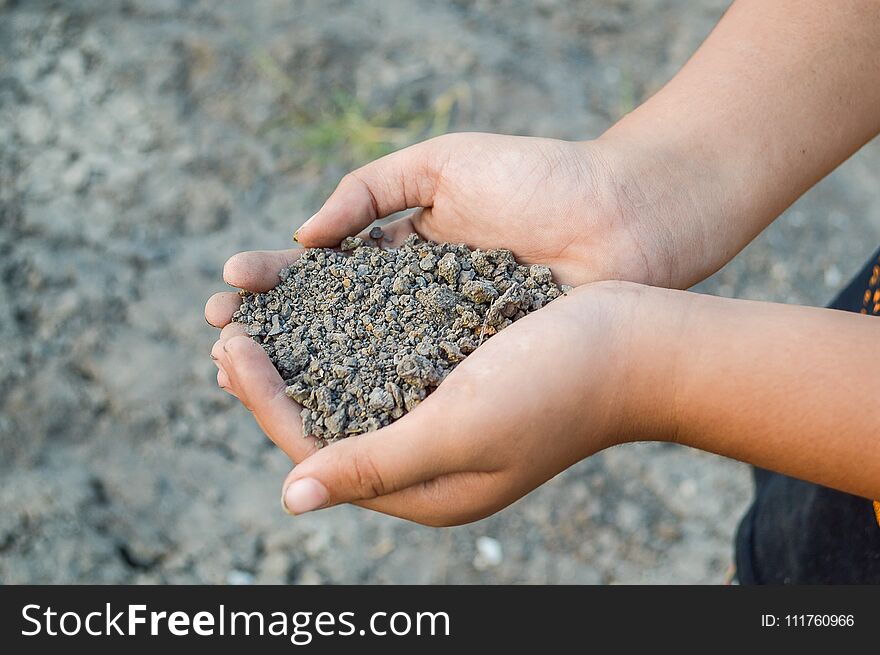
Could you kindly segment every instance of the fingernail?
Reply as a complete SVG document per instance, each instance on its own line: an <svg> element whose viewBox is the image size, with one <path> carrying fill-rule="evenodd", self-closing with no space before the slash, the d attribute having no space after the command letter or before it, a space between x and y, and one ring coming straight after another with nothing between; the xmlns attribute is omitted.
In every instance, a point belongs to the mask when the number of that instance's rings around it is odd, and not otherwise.
<svg viewBox="0 0 880 655"><path fill-rule="evenodd" d="M314 219L318 212L317 212L308 219L294 232L293 239L295 242L300 243L299 236L303 228L304 228Z"/></svg>
<svg viewBox="0 0 880 655"><path fill-rule="evenodd" d="M312 511L325 506L329 501L329 492L320 482L311 478L302 478L290 484L285 490L282 497L282 507L288 514L297 515Z"/></svg>

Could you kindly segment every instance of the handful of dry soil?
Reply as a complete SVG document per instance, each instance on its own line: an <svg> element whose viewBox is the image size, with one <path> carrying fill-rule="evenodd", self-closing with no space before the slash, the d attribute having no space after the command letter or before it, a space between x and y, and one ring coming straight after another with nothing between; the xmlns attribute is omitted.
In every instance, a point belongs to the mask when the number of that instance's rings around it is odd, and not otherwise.
<svg viewBox="0 0 880 655"><path fill-rule="evenodd" d="M565 289L554 284L549 267L519 265L508 250L471 251L467 246L427 242L412 234L397 250L371 246L356 236L345 239L340 250L308 249L295 263L280 272L281 284L266 293L242 293L243 302L232 319L245 325L249 334L265 349L287 385L286 394L302 405L303 432L327 442L383 427L415 407L486 338L561 295ZM374 229L372 235L381 243L381 230Z"/></svg>

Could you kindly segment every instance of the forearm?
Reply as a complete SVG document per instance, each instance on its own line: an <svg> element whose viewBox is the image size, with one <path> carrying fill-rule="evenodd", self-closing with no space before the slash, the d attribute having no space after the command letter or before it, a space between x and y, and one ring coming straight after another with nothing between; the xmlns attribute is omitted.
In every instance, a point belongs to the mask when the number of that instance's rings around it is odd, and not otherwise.
<svg viewBox="0 0 880 655"><path fill-rule="evenodd" d="M875 394L880 384L880 319L839 311L719 298L683 292L651 289L644 292L635 316L652 317L634 333L631 350L639 362L633 387L640 396L645 436L678 442L866 497L880 498L880 415Z"/></svg>
<svg viewBox="0 0 880 655"><path fill-rule="evenodd" d="M690 61L661 91L609 130L600 140L621 183L616 195L633 214L649 214L660 223L660 236L675 244L665 253L668 260L656 268L667 278L651 282L684 289L720 268L790 204L880 131L880 2L873 0L778 1L738 0Z"/></svg>

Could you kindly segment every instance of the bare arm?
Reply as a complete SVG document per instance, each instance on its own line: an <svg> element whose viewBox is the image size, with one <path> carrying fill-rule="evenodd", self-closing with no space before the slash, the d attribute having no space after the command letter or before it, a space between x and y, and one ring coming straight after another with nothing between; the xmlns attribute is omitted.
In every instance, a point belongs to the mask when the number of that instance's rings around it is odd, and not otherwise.
<svg viewBox="0 0 880 655"><path fill-rule="evenodd" d="M631 314L633 338L628 347L629 379L648 438L672 440L862 496L880 498L880 418L877 395L880 383L880 318L832 310L719 298L691 293L624 286L617 293L638 295L638 307Z"/></svg>
<svg viewBox="0 0 880 655"><path fill-rule="evenodd" d="M880 132L880 3L876 0L737 0L689 62L662 90L610 129L599 141L609 157L627 221L659 223L659 236L668 242L655 268L669 277L650 282L684 289L719 269L797 198Z"/></svg>

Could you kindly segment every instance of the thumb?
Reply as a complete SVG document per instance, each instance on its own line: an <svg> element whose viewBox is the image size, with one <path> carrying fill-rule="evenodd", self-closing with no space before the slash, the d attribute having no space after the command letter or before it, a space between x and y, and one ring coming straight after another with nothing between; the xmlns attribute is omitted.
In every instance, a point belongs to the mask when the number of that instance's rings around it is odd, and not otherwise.
<svg viewBox="0 0 880 655"><path fill-rule="evenodd" d="M347 174L319 211L303 224L294 235L295 240L307 247L335 247L347 236L358 233L375 220L409 208L430 207L433 203L447 142L446 137L437 137L390 154Z"/></svg>
<svg viewBox="0 0 880 655"><path fill-rule="evenodd" d="M462 440L457 437L458 431L440 416L439 410L429 409L427 400L418 409L381 430L347 438L322 449L295 467L286 479L282 496L282 504L287 512L295 515L339 504L380 497L464 468L468 450L459 446Z"/></svg>

